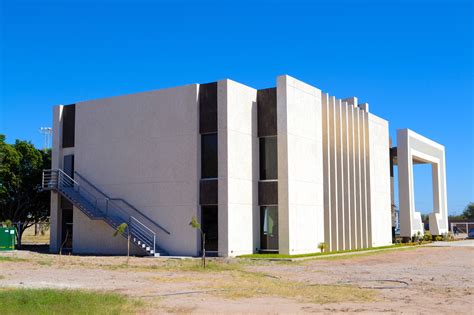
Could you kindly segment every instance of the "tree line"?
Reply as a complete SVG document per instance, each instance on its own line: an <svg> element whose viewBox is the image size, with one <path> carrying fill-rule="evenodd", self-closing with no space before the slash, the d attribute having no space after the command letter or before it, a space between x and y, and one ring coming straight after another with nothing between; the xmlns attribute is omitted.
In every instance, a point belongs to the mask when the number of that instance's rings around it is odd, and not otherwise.
<svg viewBox="0 0 474 315"><path fill-rule="evenodd" d="M51 149L43 150L37 149L30 141L16 140L14 144L10 144L6 143L6 136L0 133L0 221L4 225L14 225L17 229L17 243L21 247L21 238L25 230L29 227L37 223L47 222L49 220L50 208L50 192L42 190L42 170L51 168Z"/></svg>

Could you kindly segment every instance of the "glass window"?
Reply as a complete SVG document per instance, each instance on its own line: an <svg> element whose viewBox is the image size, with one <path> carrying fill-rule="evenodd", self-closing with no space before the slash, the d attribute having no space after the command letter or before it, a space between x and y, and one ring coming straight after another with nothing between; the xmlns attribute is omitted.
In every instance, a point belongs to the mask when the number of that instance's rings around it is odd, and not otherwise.
<svg viewBox="0 0 474 315"><path fill-rule="evenodd" d="M261 250L278 250L278 206L264 206L260 208L260 216L261 222L260 220L261 230Z"/></svg>
<svg viewBox="0 0 474 315"><path fill-rule="evenodd" d="M270 180L277 179L277 137L276 136L272 137L266 137L260 138L260 151L259 149L260 157L260 180Z"/></svg>
<svg viewBox="0 0 474 315"><path fill-rule="evenodd" d="M201 135L201 178L218 178L218 151L217 132L212 134L207 134Z"/></svg>
<svg viewBox="0 0 474 315"><path fill-rule="evenodd" d="M204 234L205 232L206 251L218 251L218 206L201 206L201 217L202 225L201 227Z"/></svg>

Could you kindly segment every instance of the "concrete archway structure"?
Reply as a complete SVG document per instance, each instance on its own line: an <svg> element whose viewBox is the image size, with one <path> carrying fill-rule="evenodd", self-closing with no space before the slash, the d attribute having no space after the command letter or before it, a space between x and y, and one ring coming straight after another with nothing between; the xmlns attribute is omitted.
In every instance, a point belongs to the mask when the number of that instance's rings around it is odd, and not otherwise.
<svg viewBox="0 0 474 315"><path fill-rule="evenodd" d="M413 164L431 164L432 168L433 202L433 211L429 216L430 233L433 235L439 235L448 232L447 196L446 185L445 150L443 146L408 129L397 130L397 152L399 199L400 219L400 235L403 237L410 237L419 232L423 234L424 230L420 212L417 212L415 208L414 185Z"/></svg>

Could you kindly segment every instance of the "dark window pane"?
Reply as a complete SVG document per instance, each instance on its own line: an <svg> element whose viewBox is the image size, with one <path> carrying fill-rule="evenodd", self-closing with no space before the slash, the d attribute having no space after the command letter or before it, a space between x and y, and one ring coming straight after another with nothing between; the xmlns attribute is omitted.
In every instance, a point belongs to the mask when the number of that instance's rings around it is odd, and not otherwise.
<svg viewBox="0 0 474 315"><path fill-rule="evenodd" d="M74 155L66 155L65 157L64 155L63 170L64 172L72 178L74 178Z"/></svg>
<svg viewBox="0 0 474 315"><path fill-rule="evenodd" d="M218 162L217 133L213 134L206 134L201 136L201 178L217 178L218 174Z"/></svg>
<svg viewBox="0 0 474 315"><path fill-rule="evenodd" d="M265 137L260 139L260 179L263 180L277 179L277 137Z"/></svg>
<svg viewBox="0 0 474 315"><path fill-rule="evenodd" d="M261 250L278 250L278 207L274 206L265 206L260 208L260 219L261 233Z"/></svg>
<svg viewBox="0 0 474 315"><path fill-rule="evenodd" d="M206 251L218 251L218 206L202 206L201 209L201 227L204 234L205 232Z"/></svg>

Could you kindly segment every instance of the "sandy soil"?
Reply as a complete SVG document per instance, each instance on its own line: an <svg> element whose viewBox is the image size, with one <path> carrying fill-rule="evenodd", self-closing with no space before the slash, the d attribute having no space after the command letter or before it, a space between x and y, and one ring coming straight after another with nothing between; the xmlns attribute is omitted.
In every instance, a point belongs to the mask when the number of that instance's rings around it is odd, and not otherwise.
<svg viewBox="0 0 474 315"><path fill-rule="evenodd" d="M376 312L442 314L474 314L474 247L421 247L416 249L387 251L365 255L352 255L335 259L316 259L299 262L271 262L234 260L241 270L287 281L293 281L310 285L349 285L374 291L375 299L370 301L330 303L309 303L299 299L274 296L260 296L245 298L222 296L213 291L218 283L233 281L241 281L229 271L222 270L202 272L180 268L182 261L150 258L130 258L127 266L125 257L93 257L61 256L23 251L13 253L0 253L0 256L15 257L16 261L0 260L0 287L67 288L113 291L146 300L146 308L141 312L152 313L168 312L183 313L193 312L210 313L229 313L234 312L257 313L350 312L372 313Z"/></svg>

